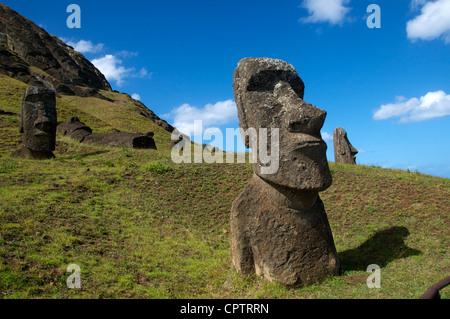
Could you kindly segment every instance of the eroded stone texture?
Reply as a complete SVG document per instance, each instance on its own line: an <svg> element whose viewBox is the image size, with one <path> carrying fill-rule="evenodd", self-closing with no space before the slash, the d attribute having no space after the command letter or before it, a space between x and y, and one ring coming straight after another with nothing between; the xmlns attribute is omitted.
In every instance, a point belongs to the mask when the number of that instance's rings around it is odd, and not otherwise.
<svg viewBox="0 0 450 319"><path fill-rule="evenodd" d="M117 132L109 133L92 134L85 137L83 143L90 144L96 144L111 147L122 147L140 149L156 149L156 145L152 137L147 135L143 135L139 133Z"/></svg>
<svg viewBox="0 0 450 319"><path fill-rule="evenodd" d="M242 275L250 275L256 273L270 281L289 286L298 286L312 284L338 272L339 262L331 231L323 205L318 193L328 188L332 181L326 157L327 144L322 140L320 132L327 113L308 103L303 100L304 85L293 66L283 61L265 58L247 58L240 61L235 71L233 85L241 129L247 130L253 127L258 133L260 128L279 128L279 170L274 174L263 174L261 168L263 164L259 158L253 165L254 176L232 205L231 215L232 262L235 269ZM243 137L244 142L251 147L251 141ZM269 133L269 150L273 142Z"/></svg>
<svg viewBox="0 0 450 319"><path fill-rule="evenodd" d="M341 163L356 164L356 155L358 152L352 145L348 140L347 133L344 128L340 127L334 130L333 139L334 147L335 163Z"/></svg>
<svg viewBox="0 0 450 319"><path fill-rule="evenodd" d="M13 156L35 159L46 159L54 157L53 151L55 150L56 142L56 128L57 124L56 101L55 91L52 88L32 86L34 87L27 87L24 93L22 103L21 113L20 132L24 134L23 145L22 149L14 153Z"/></svg>
<svg viewBox="0 0 450 319"><path fill-rule="evenodd" d="M83 142L85 137L92 134L92 129L80 121L78 117L72 117L66 122L58 123L57 130L57 132L63 134L61 135L67 136L79 142Z"/></svg>
<svg viewBox="0 0 450 319"><path fill-rule="evenodd" d="M73 117L66 122L59 123L57 128L58 132L75 140L81 143L96 144L111 147L121 147L141 149L155 149L157 148L153 138L154 134L152 131L144 135L140 133L117 132L109 133L93 134L91 128L83 123L77 117Z"/></svg>

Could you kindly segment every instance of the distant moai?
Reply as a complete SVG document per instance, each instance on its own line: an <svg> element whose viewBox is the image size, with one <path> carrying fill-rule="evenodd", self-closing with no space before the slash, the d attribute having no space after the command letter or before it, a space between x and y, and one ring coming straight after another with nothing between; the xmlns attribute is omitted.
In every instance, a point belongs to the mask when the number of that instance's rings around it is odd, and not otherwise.
<svg viewBox="0 0 450 319"><path fill-rule="evenodd" d="M12 156L24 158L37 159L47 159L55 157L53 153L56 146L56 128L57 124L56 97L54 89L46 87L31 86L26 88L23 96L21 112L20 131L23 135L23 145L21 149L13 153Z"/></svg>
<svg viewBox="0 0 450 319"><path fill-rule="evenodd" d="M339 127L334 130L333 138L334 148L335 162L338 163L356 164L356 155L358 152L352 145L348 140L347 133L344 128Z"/></svg>
<svg viewBox="0 0 450 319"><path fill-rule="evenodd" d="M240 61L233 75L233 88L239 116L239 126L245 131L253 127L258 132L260 128L279 128L279 170L273 174L264 174L262 170L263 164L258 156L252 167L254 172L253 176L242 192L235 200L231 209L231 242L232 264L235 270L242 275L247 276L255 273L270 281L287 286L301 286L313 284L339 272L340 265L328 219L319 193L331 186L332 180L326 156L327 144L322 140L320 132L326 117L326 112L308 103L303 100L304 84L292 65L280 60L264 58L247 58ZM246 146L255 149L252 140L242 136ZM278 143L271 137L267 147L271 149L272 143Z"/></svg>

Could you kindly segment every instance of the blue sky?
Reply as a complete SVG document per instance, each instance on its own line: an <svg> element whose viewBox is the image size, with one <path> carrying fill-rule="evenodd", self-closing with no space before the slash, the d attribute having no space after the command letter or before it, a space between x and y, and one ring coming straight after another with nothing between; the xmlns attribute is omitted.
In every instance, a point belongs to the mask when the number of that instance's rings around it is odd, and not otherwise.
<svg viewBox="0 0 450 319"><path fill-rule="evenodd" d="M450 178L450 0L297 0L275 1L256 0L200 1L128 1L44 0L40 1L4 0L2 2L75 47L104 72L114 89L133 95L171 124L188 126L195 119L203 119L204 128L217 128L225 132L226 127L239 127L233 99L232 74L240 59L247 57L267 57L285 60L294 66L305 83L305 100L329 112L322 132L329 147L327 155L330 161L334 161L332 141L328 138L336 127L345 127L352 143L360 152L357 156L357 164L397 168ZM67 6L74 3L81 7L81 29L67 28ZM377 3L381 12L381 28L367 28L367 6Z"/></svg>

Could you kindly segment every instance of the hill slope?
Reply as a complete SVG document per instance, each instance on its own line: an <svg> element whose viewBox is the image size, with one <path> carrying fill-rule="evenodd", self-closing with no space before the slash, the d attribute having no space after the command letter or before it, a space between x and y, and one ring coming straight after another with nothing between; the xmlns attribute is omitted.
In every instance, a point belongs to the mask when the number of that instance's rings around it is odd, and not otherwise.
<svg viewBox="0 0 450 319"><path fill-rule="evenodd" d="M161 127L168 132L172 132L174 128L156 115L142 103L133 99L127 94L113 93L110 85L103 74L88 60L84 56L56 37L49 34L43 29L5 5L0 4L0 64L1 86L7 90L6 94L2 94L3 104L0 108L20 110L20 102L16 98L21 95L25 87L23 84L34 85L42 84L44 80L52 83L59 94L58 105L58 121L66 121L68 114L77 115L82 121L91 122L93 116L109 125L114 129L132 132L136 132L140 130L161 131L153 125L145 123L149 120ZM123 116L123 110L132 110L138 114L130 114L131 118L126 122L121 121L116 116ZM104 108L111 108L111 112L114 111L113 118L101 119ZM8 77L19 81L9 80ZM9 97L15 100L8 101Z"/></svg>
<svg viewBox="0 0 450 319"><path fill-rule="evenodd" d="M252 175L250 164L173 164L167 147L160 147L170 140L160 139L157 151L133 150L82 145L58 134L55 160L35 161L12 159L8 156L21 143L17 128L18 114L0 114L0 217L0 295L4 298L293 298L418 298L434 283L450 273L449 234L450 180L413 173L371 167L330 164L334 180L333 186L322 194L343 268L341 275L311 287L290 290L262 281L256 277L240 278L230 267L229 214L232 203ZM90 105L80 106L95 131L109 130L120 116L114 112L97 119ZM82 289L68 290L66 268L72 263L82 268ZM381 267L382 289L368 289L366 267L375 263ZM135 113L122 109L123 115L130 120L127 125L142 125L132 120ZM75 102L61 96L59 102L70 106ZM14 106L3 105L0 98L0 106L15 112ZM447 288L442 297L449 298L450 293ZM101 111L108 112L111 108L106 107Z"/></svg>
<svg viewBox="0 0 450 319"><path fill-rule="evenodd" d="M125 94L110 91L108 87L96 88L76 85L81 90L68 95L66 90L60 90L57 99L58 121L64 121L76 115L96 132L111 132L115 130L134 132L154 131L158 150L133 150L80 144L61 135L57 135L56 159L44 161L14 159L9 156L22 143L18 128L22 94L28 83L19 72L26 72L47 78L57 78L46 66L33 65L23 59L17 62L17 68L0 75L0 212L0 298L419 298L430 286L450 274L449 234L450 180L413 173L372 167L330 164L334 182L331 188L321 194L330 222L342 267L342 274L310 287L289 290L254 277L241 279L230 267L229 212L233 201L252 176L250 164L173 164L168 148L171 127L143 105ZM66 268L72 264L80 265L82 275L81 290L68 290ZM366 269L371 263L381 266L381 289L368 289ZM2 51L8 58L21 56L6 43ZM450 292L447 288L442 297L450 299ZM85 88L89 94L81 94Z"/></svg>
<svg viewBox="0 0 450 319"><path fill-rule="evenodd" d="M141 103L133 99L127 94L98 90L99 94L103 95L104 99L96 97L82 97L71 95L57 94L57 108L58 122L66 121L73 116L77 116L97 133L112 132L117 131L146 133L151 131L155 133L154 138L158 148L167 148L170 143L171 134L168 130L170 126L162 120L159 125L155 122L159 119L152 111L148 109ZM10 125L2 127L0 134L0 147L5 146L11 146L18 147L22 140L18 127L23 92L27 84L4 75L0 75L0 109L8 113L12 113L7 120ZM150 118L154 116L153 120Z"/></svg>
<svg viewBox="0 0 450 319"><path fill-rule="evenodd" d="M111 86L97 68L79 53L56 37L49 35L46 31L8 7L0 3L0 73L11 76L26 83L33 84L37 79L32 75L38 75L52 81L58 92L82 92L85 88L106 90L111 91Z"/></svg>

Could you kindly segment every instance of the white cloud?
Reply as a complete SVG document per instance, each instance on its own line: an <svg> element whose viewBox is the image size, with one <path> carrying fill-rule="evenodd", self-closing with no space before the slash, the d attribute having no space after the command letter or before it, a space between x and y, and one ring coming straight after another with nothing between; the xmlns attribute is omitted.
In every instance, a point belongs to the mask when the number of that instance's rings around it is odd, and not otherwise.
<svg viewBox="0 0 450 319"><path fill-rule="evenodd" d="M132 98L136 100L140 100L141 98L141 96L139 94L135 93L131 95Z"/></svg>
<svg viewBox="0 0 450 319"><path fill-rule="evenodd" d="M412 6L419 6L423 5L421 9L421 14L414 18L414 19L407 22L407 37L412 40L422 39L423 40L431 40L442 37L446 43L450 43L450 0L442 0L430 1L423 3L426 1L417 1L413 1Z"/></svg>
<svg viewBox="0 0 450 319"><path fill-rule="evenodd" d="M426 95L419 98L412 98L408 100L402 97L397 97L396 102L384 105L377 109L373 117L376 120L382 120L396 117L400 117L399 123L417 122L450 115L450 95L447 95L443 90L433 92L428 92Z"/></svg>
<svg viewBox="0 0 450 319"><path fill-rule="evenodd" d="M420 8L425 4L426 4L427 0L411 0L410 6L411 10L416 10Z"/></svg>
<svg viewBox="0 0 450 319"><path fill-rule="evenodd" d="M103 74L107 79L109 81L116 81L117 85L121 86L124 82L124 79L132 75L134 71L134 68L126 68L120 64L123 62L113 55L109 54L101 58L95 59L91 61Z"/></svg>
<svg viewBox="0 0 450 319"><path fill-rule="evenodd" d="M81 40L77 42L69 41L67 41L67 44L71 46L77 51L84 54L85 53L96 53L102 50L104 45L104 44L101 43L94 45L91 41Z"/></svg>
<svg viewBox="0 0 450 319"><path fill-rule="evenodd" d="M333 142L333 136L330 134L326 132L321 132L322 138L325 142Z"/></svg>
<svg viewBox="0 0 450 319"><path fill-rule="evenodd" d="M345 6L349 3L349 0L303 0L302 6L309 12L309 16L300 20L305 23L316 23L327 22L331 24L342 24L345 19L347 14L351 9Z"/></svg>
<svg viewBox="0 0 450 319"><path fill-rule="evenodd" d="M142 77L147 77L145 76L149 75L148 71L144 68L142 68L139 72L139 76Z"/></svg>
<svg viewBox="0 0 450 319"><path fill-rule="evenodd" d="M174 109L168 114L163 115L163 117L173 119L173 126L175 127L183 133L187 135L196 134L202 134L204 130L209 129L209 131L216 131L218 130L217 126L226 124L238 119L237 116L237 110L235 102L231 100L224 101L221 101L214 104L208 104L201 108L190 105L186 103ZM202 121L201 126L194 124L198 120Z"/></svg>

